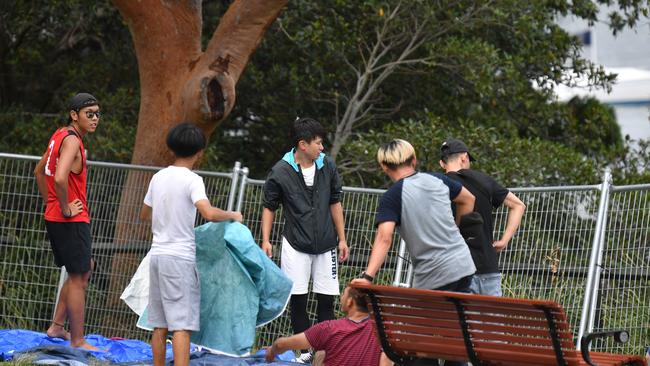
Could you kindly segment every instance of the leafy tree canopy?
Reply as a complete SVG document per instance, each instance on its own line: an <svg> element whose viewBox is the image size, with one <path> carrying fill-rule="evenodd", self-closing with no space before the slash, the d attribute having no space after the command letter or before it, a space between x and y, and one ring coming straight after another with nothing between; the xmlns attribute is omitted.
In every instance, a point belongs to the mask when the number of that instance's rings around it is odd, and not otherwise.
<svg viewBox="0 0 650 366"><path fill-rule="evenodd" d="M602 162L622 156L624 148L614 118L609 109L596 101L572 100L570 109L556 101L551 88L560 83L573 85L578 77L587 77L593 85L607 89L615 78L581 57L579 40L567 33L555 23L557 16L572 14L590 22L597 20L597 1L572 2L470 1L433 2L429 1L392 2L339 0L334 2L292 2L265 40L239 85L239 100L234 116L215 139L218 146L227 146L220 158L227 161L240 157L251 168L253 176L263 177L267 169L288 147L289 124L297 116L314 116L328 126L330 146L336 144L336 131L349 104L353 101L371 50L375 46L386 17L399 6L398 18L389 25L383 45L394 44L377 62L383 66L395 61L406 46L400 36L423 28L422 45L408 57L412 62L400 65L370 96L366 106L373 108L356 126L353 136L360 136L368 130L381 130L385 122L416 120L424 111L454 125L458 120L473 121L476 125L497 129L502 140L516 138L555 142ZM628 26L648 12L642 2L624 3L618 16L629 20ZM347 161L354 157L345 155L338 158ZM367 75L370 80L380 75ZM621 29L617 22L613 29Z"/></svg>
<svg viewBox="0 0 650 366"><path fill-rule="evenodd" d="M375 158L378 147L394 138L401 138L410 142L416 149L417 169L423 171L442 171L439 164L441 143L448 138L461 138L469 146L472 154L477 160L471 167L488 172L505 185L512 187L530 186L596 184L600 178L596 164L579 152L560 144L537 138L503 137L498 128L479 125L472 121L462 120L451 124L429 112L418 116L417 120L406 120L391 122L384 125L381 131L373 130L365 133L346 146L344 154L348 158L340 164L341 168L348 173L346 184L371 186L375 187L386 186L389 182L385 176L376 174L381 171Z"/></svg>

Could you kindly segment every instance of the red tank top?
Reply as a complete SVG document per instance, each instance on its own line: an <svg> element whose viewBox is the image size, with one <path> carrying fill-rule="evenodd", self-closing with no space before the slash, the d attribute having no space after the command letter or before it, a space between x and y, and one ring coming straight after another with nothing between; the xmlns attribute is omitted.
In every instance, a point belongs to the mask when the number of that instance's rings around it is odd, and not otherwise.
<svg viewBox="0 0 650 366"><path fill-rule="evenodd" d="M49 142L47 150L47 158L45 166L45 172L48 191L48 197L45 212L45 220L56 222L84 222L89 223L90 219L86 200L86 160L83 142L79 135L73 131L66 128L60 128L52 136ZM54 178L57 166L61 146L64 140L68 136L79 139L82 164L82 170L78 174L71 171L68 177L68 201L71 202L76 199L80 199L83 205L83 211L79 214L70 218L64 218L56 195Z"/></svg>

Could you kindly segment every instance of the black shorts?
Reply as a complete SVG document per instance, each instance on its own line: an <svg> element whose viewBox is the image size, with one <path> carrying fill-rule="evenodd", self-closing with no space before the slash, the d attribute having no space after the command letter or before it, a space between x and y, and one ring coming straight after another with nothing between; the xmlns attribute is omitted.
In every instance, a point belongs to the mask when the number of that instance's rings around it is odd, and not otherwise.
<svg viewBox="0 0 650 366"><path fill-rule="evenodd" d="M91 267L91 245L90 224L83 222L57 222L45 221L47 231L50 241L56 265L65 266L67 273L84 273L90 271Z"/></svg>

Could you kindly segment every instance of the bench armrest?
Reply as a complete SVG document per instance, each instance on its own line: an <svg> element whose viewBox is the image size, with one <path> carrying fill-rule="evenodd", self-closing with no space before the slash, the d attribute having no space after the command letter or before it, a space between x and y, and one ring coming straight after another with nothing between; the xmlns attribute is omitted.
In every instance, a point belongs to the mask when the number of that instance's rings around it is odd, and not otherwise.
<svg viewBox="0 0 650 366"><path fill-rule="evenodd" d="M598 338L613 337L616 343L624 343L628 342L629 338L629 333L624 330L615 330L617 331L596 332L588 334L582 337L580 342L581 348L580 348L582 356L584 360L588 365L593 366L599 366L591 360L589 353L589 348L592 341L593 340Z"/></svg>

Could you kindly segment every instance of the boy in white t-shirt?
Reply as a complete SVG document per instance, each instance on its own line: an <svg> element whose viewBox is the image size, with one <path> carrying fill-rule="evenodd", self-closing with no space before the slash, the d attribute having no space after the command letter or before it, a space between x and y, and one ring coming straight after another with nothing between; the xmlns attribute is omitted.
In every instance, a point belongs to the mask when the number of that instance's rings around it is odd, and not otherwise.
<svg viewBox="0 0 650 366"><path fill-rule="evenodd" d="M190 332L199 330L200 308L200 286L196 267L194 226L197 208L203 219L216 222L230 220L242 222L242 216L240 212L226 211L212 207L206 195L202 178L190 170L202 156L206 143L206 139L201 129L190 123L182 123L171 129L167 137L167 145L175 156L175 162L170 166L161 170L152 177L140 214L141 220L152 220L153 241L150 252L150 283L148 313L148 322L154 329L151 341L154 361L154 365L165 365L165 343L168 331L173 332L172 343L174 358L174 365L189 365Z"/></svg>

